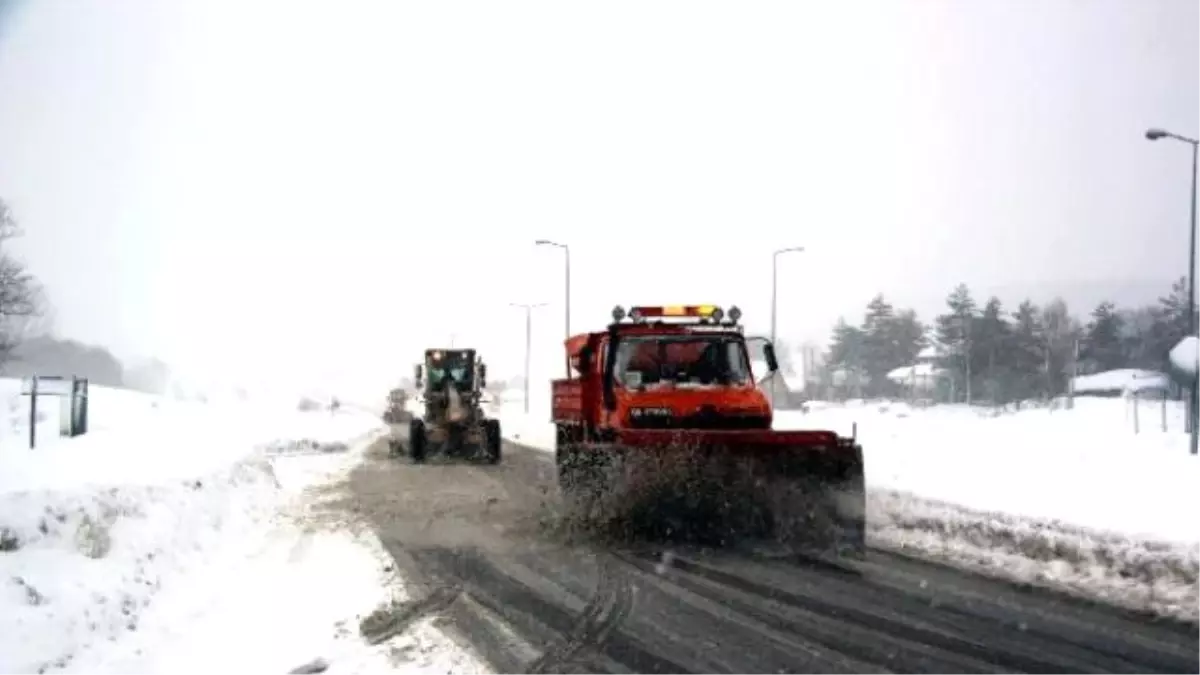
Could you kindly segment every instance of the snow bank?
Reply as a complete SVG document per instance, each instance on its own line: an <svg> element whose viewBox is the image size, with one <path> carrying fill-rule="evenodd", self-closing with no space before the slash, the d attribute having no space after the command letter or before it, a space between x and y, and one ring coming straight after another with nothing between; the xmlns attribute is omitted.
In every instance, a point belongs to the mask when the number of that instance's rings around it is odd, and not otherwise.
<svg viewBox="0 0 1200 675"><path fill-rule="evenodd" d="M366 444L358 444L346 453L292 454L274 461L282 490L290 496L268 527L261 523L244 537L231 536L220 553L187 576L187 585L177 584L164 591L142 615L141 628L113 645L85 652L73 662L72 671L102 673L154 672L211 673L236 668L250 672L287 673L306 666L335 675L387 672L399 666L416 673L487 672L487 668L448 639L427 618L380 645L367 644L359 625L379 607L389 607L412 600L373 530L329 516L340 511L325 502L342 496L326 487L339 484L361 460Z"/></svg>
<svg viewBox="0 0 1200 675"><path fill-rule="evenodd" d="M245 543L260 541L263 527L273 519L285 491L270 451L283 441L350 442L375 430L376 419L359 414L302 413L273 408L175 402L97 387L91 393L92 433L70 440L46 435L46 444L31 450L21 442L0 442L0 672L33 672L71 667L73 661L141 630L147 610L164 590L183 585L197 569L220 568L223 560L245 558Z"/></svg>
<svg viewBox="0 0 1200 675"><path fill-rule="evenodd" d="M1182 405L1173 402L1165 409L1168 432L1160 431L1161 405L1141 404L1141 433L1134 433L1131 400L1079 398L1073 410L1051 407L1009 412L963 406L941 406L919 409L896 403L813 406L809 414L781 412L776 425L785 428L832 428L848 434L855 424L866 455L869 533L872 544L931 556L995 576L1048 585L1132 608L1197 621L1200 564L1194 486L1200 475L1200 462L1188 454Z"/></svg>
<svg viewBox="0 0 1200 675"><path fill-rule="evenodd" d="M850 435L855 428L865 452L870 543L924 554L994 575L1051 585L1135 608L1196 620L1200 562L1195 485L1200 477L1200 460L1188 455L1182 405L1171 401L1166 410L1167 433L1159 430L1160 406L1142 403L1140 433L1133 432L1132 401L1118 399L1076 399L1074 409L1039 408L1010 412L964 406L911 407L902 403L810 402L807 412L777 411L775 428L824 428ZM504 436L528 446L552 450L555 438L547 409L528 416L508 406L502 416Z"/></svg>
<svg viewBox="0 0 1200 675"><path fill-rule="evenodd" d="M553 451L555 444L555 426L549 421L549 414L540 415L532 414L524 414L522 404L500 408L501 432L504 437L522 445L538 449Z"/></svg>
<svg viewBox="0 0 1200 675"><path fill-rule="evenodd" d="M1137 538L1111 532L1093 530L1050 519L1019 517L1006 513L984 512L886 489L871 489L868 493L868 539L872 546L888 548L949 562L994 577L1058 588L1075 594L1105 600L1111 604L1194 622L1198 620L1197 594L1200 559L1196 546Z"/></svg>
<svg viewBox="0 0 1200 675"><path fill-rule="evenodd" d="M79 651L138 630L142 612L162 588L182 578L190 569L208 564L224 538L245 536L269 515L274 488L268 464L245 462L192 480L157 486L117 486L78 493L32 492L0 495L0 526L14 538L12 549L0 555L0 582L5 588L0 603L0 672L32 672L65 667Z"/></svg>
<svg viewBox="0 0 1200 675"><path fill-rule="evenodd" d="M784 410L776 415L776 428L829 428L849 436L855 426L866 456L866 477L869 486L905 492L978 510L1062 521L1093 529L1119 532L1129 536L1194 544L1200 540L1194 487L1200 479L1200 460L1188 454L1181 402L1167 402L1167 432L1161 432L1161 403L1140 403L1141 433L1134 433L1132 400L1077 398L1074 409L1036 408L1009 413L963 405L914 408L902 403L860 404L811 406L808 414Z"/></svg>

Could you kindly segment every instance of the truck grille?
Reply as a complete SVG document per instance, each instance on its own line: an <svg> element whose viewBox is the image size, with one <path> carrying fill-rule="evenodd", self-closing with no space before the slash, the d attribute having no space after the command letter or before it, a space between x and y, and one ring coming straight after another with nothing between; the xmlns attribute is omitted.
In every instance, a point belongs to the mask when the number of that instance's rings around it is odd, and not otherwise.
<svg viewBox="0 0 1200 675"><path fill-rule="evenodd" d="M629 421L630 427L636 429L686 429L709 430L740 430L769 428L768 419L762 415L740 414L723 414L710 410L702 410L692 415L671 417L655 415L648 415L640 417L631 417Z"/></svg>

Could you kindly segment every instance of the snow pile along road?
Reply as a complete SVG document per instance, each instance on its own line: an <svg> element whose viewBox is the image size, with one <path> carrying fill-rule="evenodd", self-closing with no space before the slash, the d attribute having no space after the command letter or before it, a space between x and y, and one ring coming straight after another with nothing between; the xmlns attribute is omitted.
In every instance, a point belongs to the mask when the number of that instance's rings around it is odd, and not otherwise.
<svg viewBox="0 0 1200 675"><path fill-rule="evenodd" d="M67 441L47 435L44 446L29 450L21 436L0 442L0 672L21 674L58 670L82 673L184 673L188 671L244 670L233 658L254 658L282 673L312 658L295 651L334 635L331 616L339 616L353 633L355 613L365 614L383 599L378 582L383 560L346 533L301 534L299 520L287 517L288 504L303 502L305 491L347 467L379 428L378 419L362 413L288 410L282 407L187 404L96 387L92 392L92 433ZM270 637L281 615L293 616L292 627Z"/></svg>
<svg viewBox="0 0 1200 675"><path fill-rule="evenodd" d="M809 413L783 413L778 424L790 428L831 428L848 434L855 422L866 454L869 535L872 545L942 560L989 575L1048 586L1141 611L1197 622L1200 567L1192 486L1200 476L1200 463L1188 455L1181 406L1169 402L1165 411L1168 432L1161 429L1162 402L1078 398L1070 411L1059 401L1055 406L1012 411L957 406L911 407L905 404L851 402L844 405L818 405ZM1144 421L1134 433L1134 404Z"/></svg>
<svg viewBox="0 0 1200 675"><path fill-rule="evenodd" d="M1200 462L1189 454L1180 403L1079 398L1071 411L1058 406L1009 411L955 405L914 408L902 403L813 403L807 412L779 411L775 428L825 428L849 435L855 426L865 452L870 545L932 558L1010 580L1039 584L1135 609L1192 621L1200 621L1200 534L1196 527L1195 485L1200 477ZM554 433L546 403L525 416L519 402L508 402L503 417L504 436L524 445L553 450ZM1141 421L1134 432L1134 404Z"/></svg>

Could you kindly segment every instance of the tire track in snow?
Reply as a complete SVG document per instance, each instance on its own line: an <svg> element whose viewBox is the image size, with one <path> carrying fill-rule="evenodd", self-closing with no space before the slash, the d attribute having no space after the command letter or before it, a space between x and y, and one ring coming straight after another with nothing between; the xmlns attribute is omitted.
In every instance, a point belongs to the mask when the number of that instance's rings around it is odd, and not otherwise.
<svg viewBox="0 0 1200 675"><path fill-rule="evenodd" d="M437 569L439 574L453 575L470 598L507 623L514 631L532 642L539 642L544 654L519 672L554 672L567 666L586 649L602 651L636 672L659 673L690 673L691 669L654 653L628 636L614 631L629 614L633 606L632 591L619 573L600 565L601 579L583 611L577 615L507 573L479 552L467 549L427 549L408 553L419 563Z"/></svg>
<svg viewBox="0 0 1200 675"><path fill-rule="evenodd" d="M791 588L783 584L770 585L693 560L677 556L660 563L646 554L620 556L644 573L656 576L753 618L764 625L808 640L834 651L905 672L994 672L997 668L1022 672L1138 672L1137 666L1114 659L1101 659L1085 651L1076 653L1033 641L1015 642L999 634L999 627L967 616L945 616L938 608L870 584L861 577L850 577L847 582L861 587L851 594L840 588L835 593L803 587L807 582L798 580ZM815 582L825 586L831 582L820 578Z"/></svg>
<svg viewBox="0 0 1200 675"><path fill-rule="evenodd" d="M596 590L574 628L563 641L545 651L541 657L527 667L528 673L542 673L553 672L572 662L581 650L588 648L601 648L612 632L631 612L633 604L633 591L627 581L623 580L610 560L603 558L599 564L599 579Z"/></svg>

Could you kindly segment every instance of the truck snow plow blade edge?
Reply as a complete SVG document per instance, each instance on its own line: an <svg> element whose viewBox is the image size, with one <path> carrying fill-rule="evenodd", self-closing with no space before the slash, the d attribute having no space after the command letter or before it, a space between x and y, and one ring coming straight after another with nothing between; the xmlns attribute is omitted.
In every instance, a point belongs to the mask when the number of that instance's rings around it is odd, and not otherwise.
<svg viewBox="0 0 1200 675"><path fill-rule="evenodd" d="M622 430L614 443L594 446L583 453L576 478L600 494L593 494L598 501L608 503L599 510L615 515L631 507L637 514L628 514L636 521L660 520L667 502L678 505L709 503L699 510L711 514L713 503L723 513L750 509L759 513L750 520L768 524L774 538L783 541L807 541L827 550L860 551L865 547L865 494L861 447L829 431L715 430ZM709 519L698 514L676 518L665 529L675 529ZM749 533L744 525L730 525L718 538L725 540Z"/></svg>
<svg viewBox="0 0 1200 675"><path fill-rule="evenodd" d="M677 448L681 446L721 446L733 450L803 448L807 450L835 452L839 450L839 438L835 432L827 431L724 430L695 430L644 429L640 430L621 430L618 435L618 443L623 446L643 448Z"/></svg>

